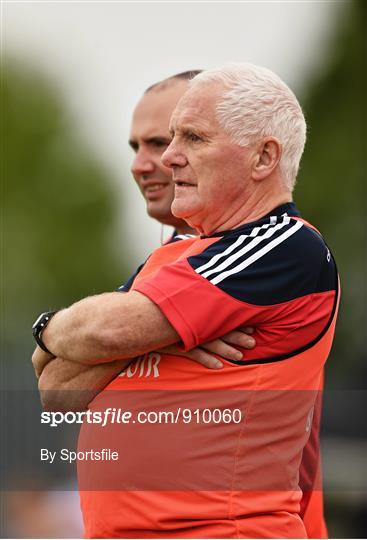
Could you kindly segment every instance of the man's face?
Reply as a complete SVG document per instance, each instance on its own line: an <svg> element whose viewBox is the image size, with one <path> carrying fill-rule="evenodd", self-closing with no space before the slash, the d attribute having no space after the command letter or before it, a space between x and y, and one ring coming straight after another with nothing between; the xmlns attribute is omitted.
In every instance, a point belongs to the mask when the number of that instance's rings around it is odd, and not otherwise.
<svg viewBox="0 0 367 540"><path fill-rule="evenodd" d="M129 143L135 152L135 156L131 169L133 175L146 201L148 215L163 223L177 227L182 224L181 220L174 217L171 212L171 206L174 195L174 185L172 181L172 170L161 163L161 156L171 141L171 136L169 130L169 123L171 115L177 103L187 88L187 80L176 79L171 81L163 87L154 88L143 95L134 112L132 122Z"/></svg>
<svg viewBox="0 0 367 540"><path fill-rule="evenodd" d="M241 147L231 141L229 136L219 124L216 118L215 111L217 100L223 89L221 85L212 84L189 90L179 102L172 116L170 126L173 140L162 157L163 164L172 169L175 186L175 196L172 206L172 211L175 216L185 220L193 227L206 234L236 226L236 216L240 214L244 204L251 204L252 185L250 181L252 164L254 153L252 149Z"/></svg>

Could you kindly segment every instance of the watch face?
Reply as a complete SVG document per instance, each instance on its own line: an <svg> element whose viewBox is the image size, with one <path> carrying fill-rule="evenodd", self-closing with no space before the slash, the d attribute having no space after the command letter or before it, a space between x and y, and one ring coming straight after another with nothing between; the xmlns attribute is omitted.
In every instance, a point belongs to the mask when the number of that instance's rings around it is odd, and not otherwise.
<svg viewBox="0 0 367 540"><path fill-rule="evenodd" d="M35 330L41 321L45 314L46 313L42 313L37 319L34 324L33 323L32 329Z"/></svg>
<svg viewBox="0 0 367 540"><path fill-rule="evenodd" d="M35 322L32 327L33 335L40 334L41 332L56 312L54 311L48 311L50 312L45 312L40 315Z"/></svg>
<svg viewBox="0 0 367 540"><path fill-rule="evenodd" d="M32 328L32 333L36 342L38 346L46 352L52 354L47 348L42 339L42 333L44 329L52 318L56 311L49 311L41 314L33 325Z"/></svg>

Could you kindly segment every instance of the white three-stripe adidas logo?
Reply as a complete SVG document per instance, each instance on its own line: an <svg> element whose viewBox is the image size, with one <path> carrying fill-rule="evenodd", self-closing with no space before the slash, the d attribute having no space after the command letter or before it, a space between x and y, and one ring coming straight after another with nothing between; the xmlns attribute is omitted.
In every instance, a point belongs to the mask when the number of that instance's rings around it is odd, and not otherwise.
<svg viewBox="0 0 367 540"><path fill-rule="evenodd" d="M260 244L268 240L277 232L288 225L291 218L285 213L281 222L277 224L277 216L271 216L269 222L260 227L256 227L247 235L242 235L232 244L221 253L215 255L205 264L194 270L203 277L207 278L214 274L218 275L208 280L215 285L230 276L237 273L246 268L298 231L304 224L300 221L296 221L296 223L276 238L269 242L265 242L265 245L250 255L245 256L250 251ZM247 238L253 239L238 251L234 250L244 244ZM227 271L226 269L236 261L240 263ZM261 236L258 236L259 232L265 229L269 229Z"/></svg>
<svg viewBox="0 0 367 540"><path fill-rule="evenodd" d="M179 234L174 236L175 239L183 239L196 238L196 235L188 234Z"/></svg>

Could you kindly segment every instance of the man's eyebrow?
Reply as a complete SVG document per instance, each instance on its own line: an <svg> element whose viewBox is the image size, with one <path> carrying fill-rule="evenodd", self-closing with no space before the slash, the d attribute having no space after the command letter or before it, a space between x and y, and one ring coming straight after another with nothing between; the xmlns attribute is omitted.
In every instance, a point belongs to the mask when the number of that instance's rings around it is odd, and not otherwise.
<svg viewBox="0 0 367 540"><path fill-rule="evenodd" d="M148 137L144 139L144 142L149 143L168 143L171 141L170 137L164 136L151 136L153 137Z"/></svg>
<svg viewBox="0 0 367 540"><path fill-rule="evenodd" d="M170 137L162 136L153 136L151 137L147 137L142 139L143 142L147 144L168 144L172 141ZM139 142L137 140L133 139L129 139L128 143L130 147L134 149L138 147L139 146Z"/></svg>
<svg viewBox="0 0 367 540"><path fill-rule="evenodd" d="M209 136L209 132L207 130L203 130L196 126L192 126L189 124L187 125L182 127L180 131L181 131L181 133L184 137L188 135L193 134L202 138L205 139Z"/></svg>

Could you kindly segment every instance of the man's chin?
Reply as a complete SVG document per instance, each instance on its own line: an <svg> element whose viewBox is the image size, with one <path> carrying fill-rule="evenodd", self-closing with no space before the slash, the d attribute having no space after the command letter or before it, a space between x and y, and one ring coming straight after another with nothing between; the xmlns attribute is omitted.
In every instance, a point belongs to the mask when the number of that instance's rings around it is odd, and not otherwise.
<svg viewBox="0 0 367 540"><path fill-rule="evenodd" d="M146 208L147 212L147 213L150 217L159 221L163 219L171 214L171 208L170 210L171 205L169 202L169 204L150 202L148 200Z"/></svg>
<svg viewBox="0 0 367 540"><path fill-rule="evenodd" d="M187 205L181 204L180 201L176 201L174 200L172 204L171 211L174 217L185 221L188 222L195 213L194 210Z"/></svg>

